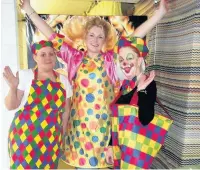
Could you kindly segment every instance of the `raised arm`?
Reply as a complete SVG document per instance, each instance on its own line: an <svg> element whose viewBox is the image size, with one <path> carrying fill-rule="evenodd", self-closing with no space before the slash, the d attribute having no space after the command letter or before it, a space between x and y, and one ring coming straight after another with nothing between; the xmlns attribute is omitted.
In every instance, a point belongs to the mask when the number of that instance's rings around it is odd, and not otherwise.
<svg viewBox="0 0 200 170"><path fill-rule="evenodd" d="M155 11L154 15L138 27L131 36L133 36L143 38L145 37L147 33L151 31L156 25L165 15L168 11L168 5L167 0L161 0L159 5L158 10Z"/></svg>
<svg viewBox="0 0 200 170"><path fill-rule="evenodd" d="M5 98L5 105L8 110L12 110L17 108L21 103L22 98L24 94L24 92L23 91L18 89L19 79L18 73L14 76L10 68L11 67L6 66L4 69L3 76L10 88L8 93L6 97Z"/></svg>
<svg viewBox="0 0 200 170"><path fill-rule="evenodd" d="M30 0L20 0L20 5L19 3L20 8L24 10L29 17L37 28L42 32L42 34L48 38L54 33L53 29L40 17L39 16L31 6L30 4Z"/></svg>

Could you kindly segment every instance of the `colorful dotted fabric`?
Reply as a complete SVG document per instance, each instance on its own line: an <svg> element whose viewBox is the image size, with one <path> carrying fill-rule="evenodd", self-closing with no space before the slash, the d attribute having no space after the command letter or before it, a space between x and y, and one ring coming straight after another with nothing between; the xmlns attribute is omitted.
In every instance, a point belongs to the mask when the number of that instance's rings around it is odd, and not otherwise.
<svg viewBox="0 0 200 170"><path fill-rule="evenodd" d="M104 67L104 60L102 56L98 56L97 58L84 57L83 61L78 70L75 79L74 78L73 91L74 95L72 101L72 105L69 123L68 124L66 142L66 151L63 160L72 166L86 168L104 168L109 166L105 160L105 153L104 151L107 147L109 143L111 136L111 129L110 110L109 105L113 99L114 93L113 87L109 81L106 71Z"/></svg>
<svg viewBox="0 0 200 170"><path fill-rule="evenodd" d="M42 48L47 47L52 47L53 49L53 43L50 41L40 40L42 41L40 41L37 43L32 44L31 48L32 52L32 53L36 55L38 51Z"/></svg>
<svg viewBox="0 0 200 170"><path fill-rule="evenodd" d="M53 82L49 79L45 80L39 80L33 79L28 99L24 107L19 110L15 115L10 128L9 133L8 143L10 159L10 169L56 169L61 152L60 150L62 145L62 114L65 108L66 94L63 84L62 85L57 78L57 82Z"/></svg>
<svg viewBox="0 0 200 170"><path fill-rule="evenodd" d="M111 109L113 114L112 121L112 137L113 141L114 159L114 169L149 169L151 165L154 158L157 154L164 142L167 133L173 121L166 117L159 114L155 114L154 118L148 125L144 126L140 123L138 116L138 107L130 105L122 105L112 104Z"/></svg>
<svg viewBox="0 0 200 170"><path fill-rule="evenodd" d="M65 36L60 34L52 34L50 39L53 44L53 47L58 51L59 51L64 41Z"/></svg>

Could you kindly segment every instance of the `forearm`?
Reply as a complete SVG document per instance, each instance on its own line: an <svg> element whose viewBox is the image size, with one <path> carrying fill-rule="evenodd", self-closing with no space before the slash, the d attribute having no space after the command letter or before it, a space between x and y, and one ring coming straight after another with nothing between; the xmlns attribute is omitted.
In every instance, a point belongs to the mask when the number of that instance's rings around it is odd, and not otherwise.
<svg viewBox="0 0 200 170"><path fill-rule="evenodd" d="M34 24L40 31L40 32L48 38L54 33L53 29L39 16L35 11L34 13L34 9L30 6L31 7L26 7L28 8L24 9L27 14Z"/></svg>
<svg viewBox="0 0 200 170"><path fill-rule="evenodd" d="M154 15L138 27L131 36L136 37L144 38L147 34L149 32L155 27L158 22L159 24L159 21L163 18L165 14L158 11L155 11Z"/></svg>
<svg viewBox="0 0 200 170"><path fill-rule="evenodd" d="M69 98L66 100L65 111L66 112L64 112L62 117L63 121L63 134L65 134L67 128L67 124L69 119L70 111L70 106L71 102Z"/></svg>
<svg viewBox="0 0 200 170"><path fill-rule="evenodd" d="M18 99L17 94L17 88L11 88L8 93L8 94L5 98L5 105L8 110L12 110L15 109L20 105L21 101Z"/></svg>
<svg viewBox="0 0 200 170"><path fill-rule="evenodd" d="M69 117L69 112L65 112L63 115L63 134L65 134L66 130Z"/></svg>

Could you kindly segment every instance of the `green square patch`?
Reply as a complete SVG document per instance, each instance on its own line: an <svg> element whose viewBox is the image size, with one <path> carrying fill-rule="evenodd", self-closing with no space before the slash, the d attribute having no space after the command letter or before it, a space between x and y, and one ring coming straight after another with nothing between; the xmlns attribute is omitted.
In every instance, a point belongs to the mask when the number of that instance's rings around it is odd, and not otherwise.
<svg viewBox="0 0 200 170"><path fill-rule="evenodd" d="M150 141L150 139L149 138L145 138L144 143L144 144L149 145Z"/></svg>
<svg viewBox="0 0 200 170"><path fill-rule="evenodd" d="M122 168L125 169L129 169L129 164L125 162L122 163Z"/></svg>
<svg viewBox="0 0 200 170"><path fill-rule="evenodd" d="M161 145L158 143L157 142L154 146L154 150L155 148L156 150L160 148Z"/></svg>
<svg viewBox="0 0 200 170"><path fill-rule="evenodd" d="M153 150L150 146L147 151L147 154L152 155Z"/></svg>
<svg viewBox="0 0 200 170"><path fill-rule="evenodd" d="M158 119L156 123L157 126L162 127L164 123L164 121L160 119Z"/></svg>
<svg viewBox="0 0 200 170"><path fill-rule="evenodd" d="M136 148L137 150L141 150L142 146L142 144L138 142L136 144Z"/></svg>

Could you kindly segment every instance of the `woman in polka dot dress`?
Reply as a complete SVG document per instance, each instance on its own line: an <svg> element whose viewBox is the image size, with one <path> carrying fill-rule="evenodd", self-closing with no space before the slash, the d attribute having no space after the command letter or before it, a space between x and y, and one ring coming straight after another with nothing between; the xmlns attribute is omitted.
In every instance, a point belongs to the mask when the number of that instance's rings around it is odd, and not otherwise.
<svg viewBox="0 0 200 170"><path fill-rule="evenodd" d="M51 40L54 44L56 48L60 48L59 46L65 50L63 51L60 49L59 55L68 63L72 63L72 58L76 57L79 66L73 76L71 75L73 66L71 65L68 71L70 79L73 85L73 92L71 112L67 130L66 147L65 157L63 158L65 162L73 166L88 168L105 168L111 166L106 161L105 156L105 152L108 148L109 143L111 136L111 114L109 106L113 99L114 95L114 90L113 85L109 77L108 72L109 71L105 66L106 64L110 68L114 61L110 60L113 55L109 55L106 53L97 54L96 51L100 51L104 42L105 34L103 30L109 30L107 23L104 27L105 22L99 18L95 18L90 21L86 27L89 27L86 43L89 49L95 53L86 53L75 50L71 50L69 45L65 44L63 39L64 37L58 34L52 34ZM104 28L98 26L94 26L94 22L100 25ZM72 52L71 60L69 57ZM97 37L96 41L93 40ZM116 81L117 77L113 80ZM95 55L92 58L91 55Z"/></svg>
<svg viewBox="0 0 200 170"><path fill-rule="evenodd" d="M21 4L20 7L26 12L29 17L45 36L49 38L54 43L54 48L58 50L58 56L62 58L67 63L68 69L68 77L73 86L73 92L71 112L67 130L66 151L63 159L68 164L75 167L84 168L105 168L110 166L106 160L106 154L111 136L111 120L110 116L111 114L109 106L114 96L114 86L119 78L119 74L123 76L119 79L124 79L123 73L118 74L118 70L114 60L114 52L108 50L105 52L102 51L103 47L107 46L113 37L111 34L111 25L98 17L93 17L84 26L84 38L87 49L86 52L76 50L64 41L64 36L54 33L52 29L39 17L30 4L30 0L21 0ZM143 38L156 24L164 16L167 11L166 5L163 0L161 0L161 4L155 15L135 30L133 37L134 36ZM140 38L135 38L140 40Z"/></svg>

